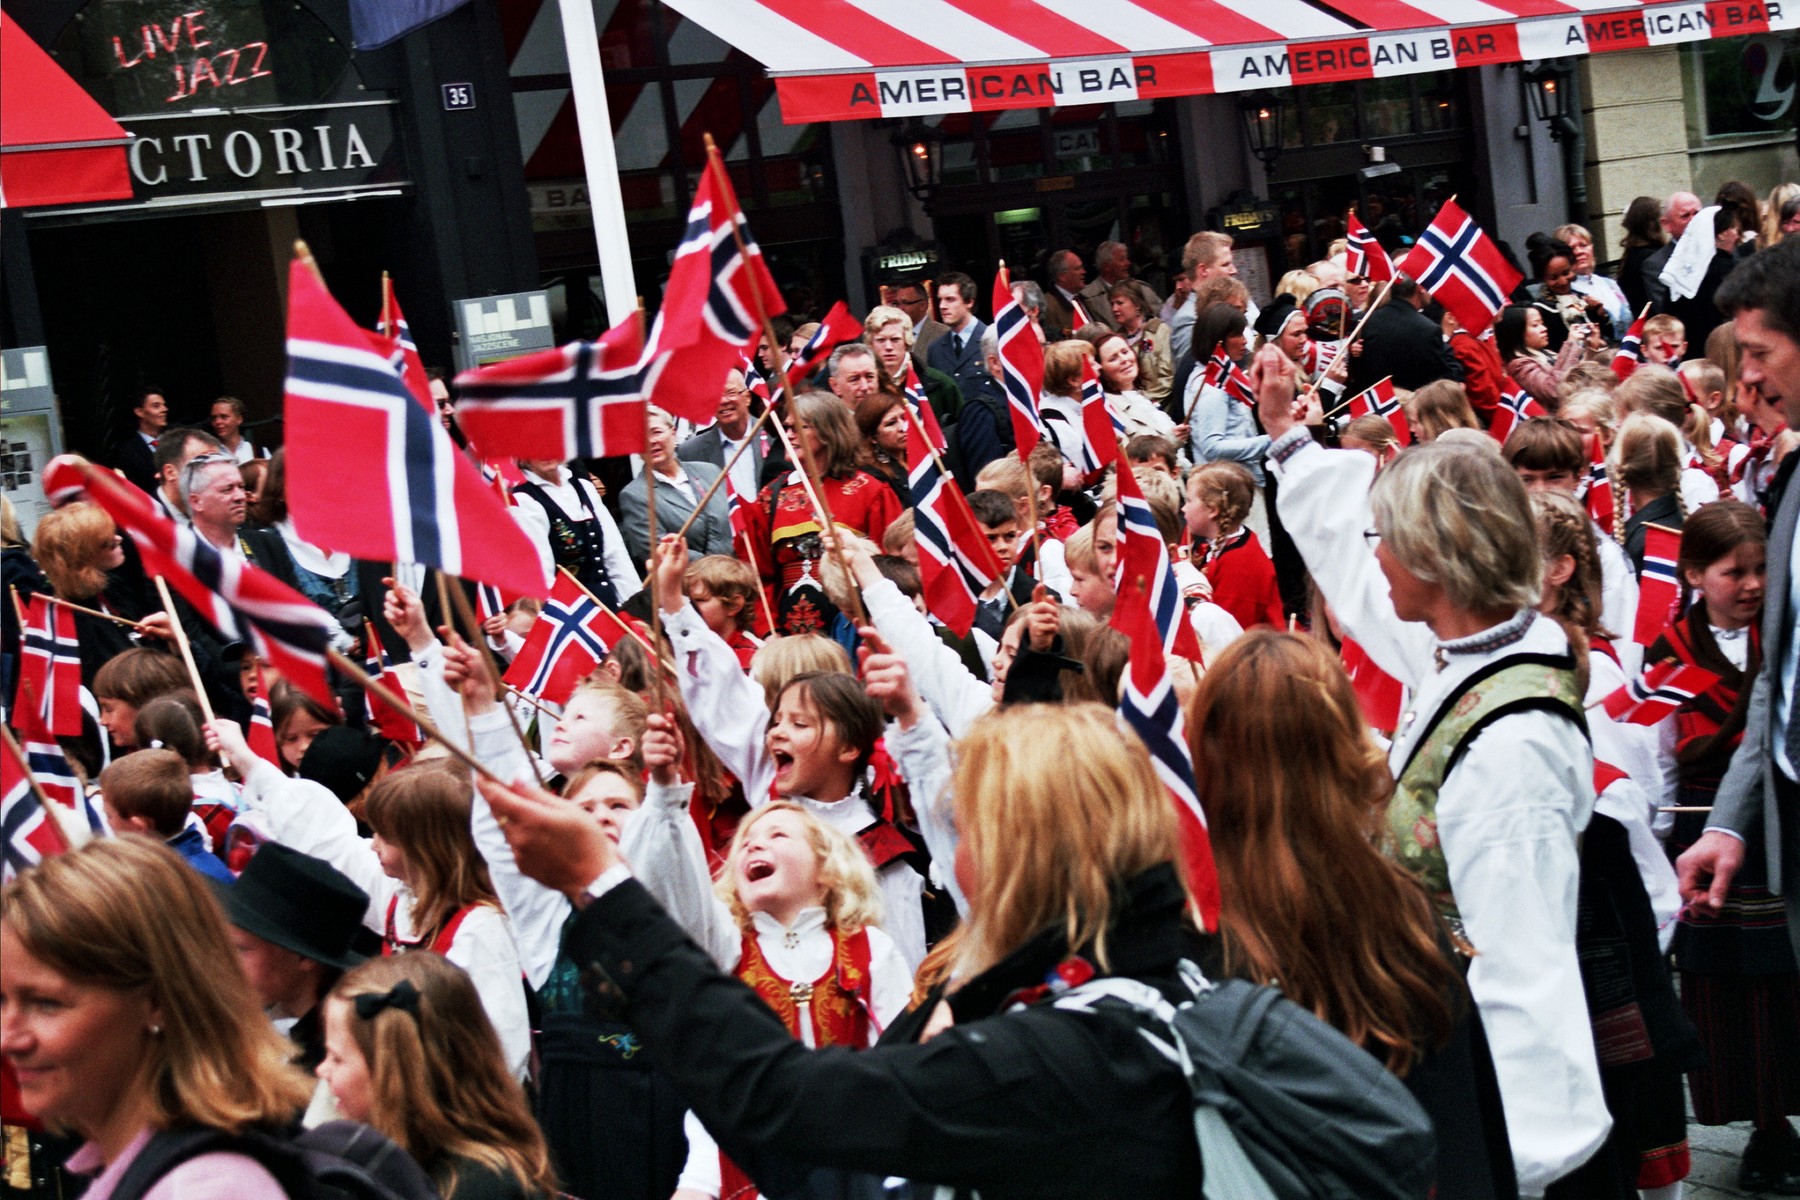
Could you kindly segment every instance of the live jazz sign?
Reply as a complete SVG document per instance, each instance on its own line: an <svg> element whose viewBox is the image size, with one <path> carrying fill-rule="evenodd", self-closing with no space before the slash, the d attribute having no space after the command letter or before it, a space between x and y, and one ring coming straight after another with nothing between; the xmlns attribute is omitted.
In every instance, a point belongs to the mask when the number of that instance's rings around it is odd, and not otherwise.
<svg viewBox="0 0 1800 1200"><path fill-rule="evenodd" d="M345 42L310 8L311 0L88 0L52 48L56 59L134 136L126 154L138 200L217 194L234 197L401 183L404 173L393 113L395 102L364 89Z"/></svg>

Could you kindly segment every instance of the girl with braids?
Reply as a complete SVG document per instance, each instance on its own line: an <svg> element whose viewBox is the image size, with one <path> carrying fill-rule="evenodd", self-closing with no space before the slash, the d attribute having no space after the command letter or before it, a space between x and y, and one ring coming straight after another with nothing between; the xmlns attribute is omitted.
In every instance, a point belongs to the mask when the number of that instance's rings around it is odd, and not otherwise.
<svg viewBox="0 0 1800 1200"><path fill-rule="evenodd" d="M1800 1112L1800 1046L1790 1033L1800 1026L1800 983L1780 897L1769 894L1760 835L1754 833L1720 915L1706 920L1684 918L1675 929L1674 954L1684 1008L1698 1028L1706 1062L1688 1075L1695 1119L1706 1126L1749 1120L1756 1127L1744 1156L1739 1185L1751 1192L1800 1185L1800 1142L1787 1118ZM1648 651L1647 660L1693 662L1720 676L1713 686L1685 703L1658 728L1663 804L1707 809L1743 735L1751 683L1761 664L1759 633L1767 560L1765 525L1753 508L1736 501L1720 501L1697 510L1683 528L1677 570L1698 597ZM1676 813L1667 846L1674 858L1698 838L1709 816L1704 812Z"/></svg>
<svg viewBox="0 0 1800 1200"><path fill-rule="evenodd" d="M1648 524L1680 529L1688 511L1679 489L1682 459L1680 432L1669 422L1646 413L1635 413L1625 419L1615 440L1610 460L1615 482L1615 538L1625 549L1634 569L1641 575Z"/></svg>
<svg viewBox="0 0 1800 1200"><path fill-rule="evenodd" d="M494 1029L468 974L434 953L372 959L345 975L327 997L324 1012L326 1056L316 1071L332 1092L343 1117L371 1125L413 1156L432 1178L446 1200L546 1200L557 1193L544 1137L534 1122L518 1081L511 1075Z"/></svg>
<svg viewBox="0 0 1800 1200"><path fill-rule="evenodd" d="M1220 962L1204 965L1207 974L1276 982L1284 994L1364 1047L1405 1083L1433 1119L1439 1141L1437 1193L1471 1200L1518 1196L1498 1090L1482 1021L1469 996L1450 930L1415 877L1384 852L1384 816L1394 785L1384 755L1367 729L1352 686L1327 646L1316 639L1272 631L1249 631L1211 663L1191 704L1187 733L1221 884Z"/></svg>
<svg viewBox="0 0 1800 1200"><path fill-rule="evenodd" d="M1642 728L1613 722L1597 707L1586 710L1595 753L1596 810L1582 837L1577 934L1582 976L1599 1059L1603 1093L1614 1124L1604 1148L1582 1171L1592 1183L1610 1177L1620 1195L1641 1189L1649 1196L1679 1184L1689 1170L1681 1071L1692 1064L1695 1038L1674 994L1658 929L1669 927L1679 906L1676 879L1652 831L1649 801L1656 769L1653 750ZM1558 492L1537 492L1531 498L1544 562L1544 588L1539 610L1564 626L1574 647L1586 646L1590 673L1585 702L1593 706L1627 681L1601 620L1601 571L1591 519L1573 499ZM1631 1020L1643 1036L1621 1040L1615 1035L1620 1020Z"/></svg>

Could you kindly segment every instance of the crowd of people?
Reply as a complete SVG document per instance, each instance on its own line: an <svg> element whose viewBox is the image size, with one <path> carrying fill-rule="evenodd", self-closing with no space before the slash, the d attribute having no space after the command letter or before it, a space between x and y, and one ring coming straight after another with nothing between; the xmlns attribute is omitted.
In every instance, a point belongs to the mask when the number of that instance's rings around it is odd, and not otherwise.
<svg viewBox="0 0 1800 1200"><path fill-rule="evenodd" d="M1600 271L1590 230L1571 224L1530 239L1527 283L1484 329L1465 329L1412 278L1381 280L1344 244L1253 302L1224 233L1189 238L1167 300L1135 276L1127 244L1050 254L1044 279L1012 284L1042 349L1041 444L1018 453L993 309L971 274L893 284L811 379L785 377L819 327L782 322L721 383L716 419L701 429L653 410L642 460L510 463L512 513L555 567L632 629L559 705L500 683L540 617L536 599L489 611L469 584L415 564L362 561L301 538L287 512L284 455L253 446L236 399L211 404L207 427L170 425L170 397L147 389L110 464L218 553L269 571L336 618L340 650L393 664L424 724L404 737L348 678L328 707L148 578L134 544L92 500L61 495L27 538L6 510L7 710L26 653L13 606L38 598L74 614L84 730L56 740L106 832L29 864L9 845L0 912L0 1005L9 1188L110 1200L303 1195L303 1146L363 1168L393 1194L472 1200L731 1200L751 1196L1196 1196L1230 1173L1154 1012L1209 1003L1211 980L1265 984L1405 1095L1437 1146L1382 1195L1677 1199L1689 1170L1687 1123L1754 1125L1738 1183L1748 1192L1800 1196L1800 679L1800 454L1800 185L1759 198L1734 182L1706 206L1688 192L1631 206L1617 276ZM1115 713L1139 647L1109 623L1121 592L1122 466L1084 467L1084 380L1092 371L1201 650L1168 669L1217 875L1218 915L1205 919L1163 764ZM960 634L927 604L907 444L921 394L946 435L942 462L1001 567ZM1716 680L1643 725L1602 703L1669 662L1702 666ZM1351 399L1391 385L1399 415L1351 414ZM1319 1082L1324 1103L1357 1101L1349 1069ZM454 388L433 376L440 418L460 442ZM1634 640L1671 575L1679 603Z"/></svg>

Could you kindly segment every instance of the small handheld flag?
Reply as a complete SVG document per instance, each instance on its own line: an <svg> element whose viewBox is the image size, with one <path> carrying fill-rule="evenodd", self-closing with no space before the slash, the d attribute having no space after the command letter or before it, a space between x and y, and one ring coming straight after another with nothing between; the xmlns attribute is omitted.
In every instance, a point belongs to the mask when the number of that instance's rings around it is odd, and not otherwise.
<svg viewBox="0 0 1800 1200"><path fill-rule="evenodd" d="M979 596L1003 574L1001 564L956 482L941 471L925 445L921 431L909 411L908 449L909 479L913 497L922 592L929 610L958 636L966 636L975 618Z"/></svg>
<svg viewBox="0 0 1800 1200"><path fill-rule="evenodd" d="M1202 651L1174 574L1167 546L1122 447L1117 452L1117 471L1119 591L1122 598L1127 588L1142 587L1165 652L1203 662Z"/></svg>
<svg viewBox="0 0 1800 1200"><path fill-rule="evenodd" d="M564 460L643 453L646 443L646 402L640 365L643 343L640 319L635 314L594 342L577 342L468 371L457 376L458 400L457 421L482 456Z"/></svg>
<svg viewBox="0 0 1800 1200"><path fill-rule="evenodd" d="M1680 535L1677 531L1650 524L1646 529L1643 564L1639 574L1639 595L1633 637L1635 643L1646 646L1653 644L1671 620L1679 603L1681 591L1677 566L1679 558Z"/></svg>
<svg viewBox="0 0 1800 1200"><path fill-rule="evenodd" d="M1017 454L1023 463L1044 435L1038 408L1038 398L1042 389L1044 363L1042 347L1028 316L1013 294L1007 269L1002 262L997 272L994 287L994 322L1002 366L1003 388L1008 398Z"/></svg>
<svg viewBox="0 0 1800 1200"><path fill-rule="evenodd" d="M1390 281L1394 276L1394 266L1387 252L1353 212L1349 213L1346 231L1347 246L1346 255L1346 271L1349 276L1361 276L1371 282Z"/></svg>
<svg viewBox="0 0 1800 1200"><path fill-rule="evenodd" d="M1640 677L1631 680L1601 701L1601 708L1616 722L1639 725L1654 725L1717 682L1720 676L1697 665L1668 660L1648 667Z"/></svg>
<svg viewBox="0 0 1800 1200"><path fill-rule="evenodd" d="M1409 424L1404 409L1396 397L1391 377L1386 377L1348 402L1348 409L1353 418L1372 415L1386 419L1395 432L1401 446L1409 446L1412 441Z"/></svg>
<svg viewBox="0 0 1800 1200"><path fill-rule="evenodd" d="M789 367L789 377L797 381L803 379L824 364L834 350L842 344L860 339L864 333L864 325L851 314L845 302L841 300L834 304Z"/></svg>
<svg viewBox="0 0 1800 1200"><path fill-rule="evenodd" d="M1632 324L1622 339L1611 363L1611 369L1617 378L1622 381L1631 375L1643 361L1642 340L1647 314L1640 314Z"/></svg>
<svg viewBox="0 0 1800 1200"><path fill-rule="evenodd" d="M593 671L622 639L633 635L618 616L584 591L571 576L560 572L555 585L519 654L505 674L504 682L521 692L551 703L566 703L581 680Z"/></svg>
<svg viewBox="0 0 1800 1200"><path fill-rule="evenodd" d="M1416 281L1449 309L1463 328L1476 335L1487 329L1522 280L1522 274L1509 264L1496 245L1452 199L1446 202L1404 259L1398 265L1398 270Z"/></svg>
<svg viewBox="0 0 1800 1200"><path fill-rule="evenodd" d="M1491 418L1488 433L1503 445L1518 426L1526 420L1547 416L1548 412L1540 403L1523 390L1516 389L1503 392Z"/></svg>

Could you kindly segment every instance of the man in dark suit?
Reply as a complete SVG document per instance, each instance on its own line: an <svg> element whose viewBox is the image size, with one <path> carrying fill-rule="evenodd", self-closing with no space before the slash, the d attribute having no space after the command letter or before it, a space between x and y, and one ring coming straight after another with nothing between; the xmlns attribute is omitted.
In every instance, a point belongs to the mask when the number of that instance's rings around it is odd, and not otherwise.
<svg viewBox="0 0 1800 1200"><path fill-rule="evenodd" d="M1045 290L1041 320L1045 336L1050 341L1062 340L1071 336L1087 319L1098 320L1080 296L1086 281L1086 269L1079 255L1071 250L1063 250L1051 255L1047 266L1052 286Z"/></svg>
<svg viewBox="0 0 1800 1200"><path fill-rule="evenodd" d="M747 390L742 372L733 368L727 375L714 423L682 442L676 452L682 461L704 463L723 469L750 434L752 423L750 416L751 393ZM732 467L732 486L742 498L753 499L758 491L758 482L771 440L767 433L760 430Z"/></svg>
<svg viewBox="0 0 1800 1200"><path fill-rule="evenodd" d="M1790 453L1778 471L1769 502L1770 522L1762 633L1763 664L1753 684L1743 738L1718 789L1706 832L1677 862L1681 895L1701 913L1718 913L1746 854L1746 843L1760 841L1766 854L1769 891L1785 896L1789 935L1800 955L1800 536L1800 483L1795 480L1800 453ZM1732 317L1740 353L1740 382L1783 411L1790 427L1800 427L1800 242L1787 242L1744 260L1716 293L1719 310Z"/></svg>
<svg viewBox="0 0 1800 1200"><path fill-rule="evenodd" d="M1419 311L1429 297L1411 278L1401 275L1394 279L1384 302L1367 318L1360 336L1361 353L1350 358L1350 376L1345 395L1353 395L1390 376L1396 388L1413 390L1440 379L1463 380L1463 368L1446 344L1441 329Z"/></svg>
<svg viewBox="0 0 1800 1200"><path fill-rule="evenodd" d="M940 314L949 331L932 344L928 356L928 364L952 378L965 398L982 387L987 374L981 351L981 337L987 326L974 315L978 290L974 280L966 274L955 272L944 275L937 283Z"/></svg>
<svg viewBox="0 0 1800 1200"><path fill-rule="evenodd" d="M1667 241L1644 260L1641 270L1642 285L1655 313L1665 312L1670 302L1669 288L1659 279L1688 224L1701 211L1702 205L1698 197L1691 192L1679 191L1670 195L1663 209L1661 224L1668 237Z"/></svg>
<svg viewBox="0 0 1800 1200"><path fill-rule="evenodd" d="M155 492L158 482L153 456L158 439L168 424L168 408L166 400L160 389L150 388L142 394L133 409L135 427L116 443L112 452L112 464L131 482L147 493Z"/></svg>
<svg viewBox="0 0 1800 1200"><path fill-rule="evenodd" d="M919 371L923 373L929 365L928 356L931 345L949 331L947 326L932 316L930 300L921 282L902 282L891 286L890 291L893 304L906 314L912 323L914 335L912 353Z"/></svg>

